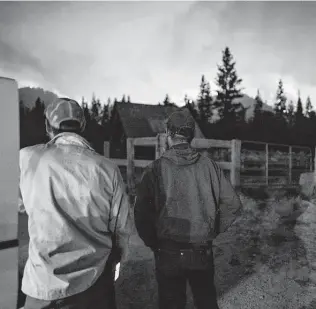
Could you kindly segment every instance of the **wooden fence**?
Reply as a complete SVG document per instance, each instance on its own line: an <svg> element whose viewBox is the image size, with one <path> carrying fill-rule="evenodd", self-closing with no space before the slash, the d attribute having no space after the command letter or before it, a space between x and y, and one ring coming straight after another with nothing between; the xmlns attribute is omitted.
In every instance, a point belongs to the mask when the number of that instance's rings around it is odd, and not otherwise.
<svg viewBox="0 0 316 309"><path fill-rule="evenodd" d="M229 141L225 140L195 139L192 142L192 147L197 149L202 153L209 152L214 159L229 177L234 187L258 187L262 186L277 187L284 186L288 187L297 186L299 182L299 178L301 173L313 171L313 159L311 149L307 147L293 146L278 144L235 140ZM111 158L121 169L128 186L129 192L133 192L144 168L152 162L151 160L139 160L135 159L135 146L148 146L155 147L155 158L159 158L164 151L165 139L165 135L161 134L156 137L136 138L127 138L127 159L117 159ZM109 144L105 142L104 154L109 158Z"/></svg>
<svg viewBox="0 0 316 309"><path fill-rule="evenodd" d="M280 144L246 141L242 141L241 152L241 186L246 187L260 186L279 187L284 186L289 187L298 186L301 173L313 171L313 157L311 148L307 147L295 146Z"/></svg>
<svg viewBox="0 0 316 309"><path fill-rule="evenodd" d="M148 146L155 147L155 159L159 158L164 151L165 139L166 138L165 134L160 134L156 137L134 138L127 138L127 159L120 159L110 158L120 167L126 167L126 175L123 176L126 180L129 192L134 192L135 186L137 182L135 169L139 168L143 169L153 161L149 160L135 160L135 146ZM213 148L227 149L231 155L228 160L221 160L217 162L223 170L229 173L231 182L236 187L240 187L240 157L241 141L237 140L228 141L224 140L201 139L196 138L192 142L192 147L198 149L202 154ZM104 155L109 157L109 143L106 141L104 149Z"/></svg>

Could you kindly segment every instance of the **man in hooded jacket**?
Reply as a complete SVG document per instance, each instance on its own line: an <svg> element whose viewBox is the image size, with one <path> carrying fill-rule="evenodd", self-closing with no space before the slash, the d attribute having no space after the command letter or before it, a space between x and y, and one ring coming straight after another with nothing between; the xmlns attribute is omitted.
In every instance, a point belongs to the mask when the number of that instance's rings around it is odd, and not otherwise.
<svg viewBox="0 0 316 309"><path fill-rule="evenodd" d="M201 154L189 146L195 134L195 122L188 110L179 110L171 115L167 121L167 150L162 156L147 167L137 190L137 196L134 209L136 227L139 235L146 245L151 248L155 255L156 275L158 284L159 304L160 309L184 309L186 304L186 285L188 280L191 287L195 304L198 309L218 309L214 277L214 268L212 246L212 242L218 234L226 231L236 218L241 208L241 201L232 186L216 163L207 156Z"/></svg>

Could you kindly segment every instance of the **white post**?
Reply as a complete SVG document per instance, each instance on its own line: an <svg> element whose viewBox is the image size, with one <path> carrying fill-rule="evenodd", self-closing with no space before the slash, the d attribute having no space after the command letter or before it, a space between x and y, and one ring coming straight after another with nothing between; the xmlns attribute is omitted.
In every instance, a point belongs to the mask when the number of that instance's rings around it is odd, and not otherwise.
<svg viewBox="0 0 316 309"><path fill-rule="evenodd" d="M165 151L166 149L165 150L166 140L166 134L158 134L158 144L156 148L156 159L160 157Z"/></svg>
<svg viewBox="0 0 316 309"><path fill-rule="evenodd" d="M127 138L126 142L127 158L127 186L130 194L134 189L134 139L132 138Z"/></svg>
<svg viewBox="0 0 316 309"><path fill-rule="evenodd" d="M110 158L110 143L109 141L105 141L104 144L104 155L106 158Z"/></svg>
<svg viewBox="0 0 316 309"><path fill-rule="evenodd" d="M232 185L235 187L240 187L240 179L241 159L241 141L239 140L234 139L233 141L232 139L231 156L231 174L230 176Z"/></svg>

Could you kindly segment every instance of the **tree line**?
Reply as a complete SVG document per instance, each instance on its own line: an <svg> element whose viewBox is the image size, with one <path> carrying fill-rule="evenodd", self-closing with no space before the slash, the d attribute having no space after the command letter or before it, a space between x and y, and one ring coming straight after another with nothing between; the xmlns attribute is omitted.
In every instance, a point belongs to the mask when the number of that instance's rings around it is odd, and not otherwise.
<svg viewBox="0 0 316 309"><path fill-rule="evenodd" d="M286 97L282 80L280 79L277 87L273 111L268 111L263 109L264 102L259 89L255 98L254 112L250 119L246 119L247 108L242 105L239 99L243 97L242 79L238 76L234 59L228 46L222 51L222 60L215 79L216 89L216 95L212 95L209 81L202 75L200 83L199 94L196 100L190 100L185 94L184 103L199 124L202 131L207 138L222 139L230 140L234 138L245 140L269 142L286 144L315 146L316 136L316 114L309 96L306 101L304 107L299 91L296 103ZM87 122L85 136L98 152L102 153L104 140L109 140L111 112L115 103L119 101L115 97L113 101L109 98L106 103L102 103L94 94L89 105L84 97L81 102ZM44 117L45 103L38 97L33 108L27 109L21 100L20 105L20 148L40 143L47 142ZM157 104L168 106L177 106L167 94L163 101ZM131 103L130 96L123 95L120 102Z"/></svg>
<svg viewBox="0 0 316 309"><path fill-rule="evenodd" d="M227 46L222 53L222 62L218 67L218 72L215 81L217 87L215 96L211 96L211 89L210 84L206 79L204 75L202 75L199 94L197 100L189 100L186 94L184 99L185 105L191 112L199 124L205 136L209 138L229 140L234 138L244 140L297 145L314 146L316 141L316 114L309 96L307 97L304 108L299 90L296 104L286 97L282 79L280 79L277 86L273 111L268 111L263 109L264 102L258 88L252 117L246 120L246 115L247 109L240 103L239 99L243 97L241 84L242 80L238 75L236 69L236 63L229 48ZM175 105L167 95L163 103L166 105Z"/></svg>
<svg viewBox="0 0 316 309"><path fill-rule="evenodd" d="M82 98L81 105L84 111L86 122L86 128L84 132L84 136L93 146L99 153L103 153L103 147L104 141L109 139L109 122L111 110L113 106L110 99L105 103L102 104L100 100L93 95L89 105L84 97ZM38 97L33 108L27 108L21 100L20 103L20 148L48 142L48 137L46 133L44 112L45 110L45 102ZM112 102L115 103L116 99Z"/></svg>

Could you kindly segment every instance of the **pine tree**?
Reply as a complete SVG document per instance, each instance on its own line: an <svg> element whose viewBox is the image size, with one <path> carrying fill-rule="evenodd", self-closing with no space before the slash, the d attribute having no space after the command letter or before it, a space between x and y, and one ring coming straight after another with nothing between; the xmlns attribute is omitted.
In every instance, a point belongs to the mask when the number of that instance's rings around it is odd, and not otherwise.
<svg viewBox="0 0 316 309"><path fill-rule="evenodd" d="M81 105L83 110L87 125L88 126L89 121L90 123L91 117L89 109L87 102L85 102L84 98L82 98L82 102Z"/></svg>
<svg viewBox="0 0 316 309"><path fill-rule="evenodd" d="M262 113L263 103L260 93L258 88L257 92L257 96L256 94L255 101L254 112L253 117L254 121L260 118L260 117Z"/></svg>
<svg viewBox="0 0 316 309"><path fill-rule="evenodd" d="M29 115L30 117L30 123L32 126L32 130L31 128L33 142L31 143L36 143L34 144L46 142L46 133L45 122L45 118L44 114L45 108L44 102L38 97L35 102L35 104L34 108L30 111Z"/></svg>
<svg viewBox="0 0 316 309"><path fill-rule="evenodd" d="M276 101L274 105L274 110L277 116L282 116L285 114L286 110L286 103L287 99L284 93L284 89L282 80L280 78L278 85L278 87L276 97Z"/></svg>
<svg viewBox="0 0 316 309"><path fill-rule="evenodd" d="M187 93L184 98L185 106L188 109L195 120L198 120L198 110L196 105L194 101L189 99L188 98Z"/></svg>
<svg viewBox="0 0 316 309"><path fill-rule="evenodd" d="M171 100L168 94L166 94L165 99L163 101L163 105L168 106L175 106L175 103L171 102Z"/></svg>
<svg viewBox="0 0 316 309"><path fill-rule="evenodd" d="M213 112L212 108L213 108L212 104L213 102L212 97L210 91L210 86L209 82L207 82L204 75L202 75L200 87L200 91L197 103L199 113L199 117L202 123L206 123L210 122Z"/></svg>
<svg viewBox="0 0 316 309"><path fill-rule="evenodd" d="M124 103L126 103L126 98L125 94L123 94L121 102Z"/></svg>
<svg viewBox="0 0 316 309"><path fill-rule="evenodd" d="M308 96L306 100L305 111L305 116L309 118L310 118L312 111L313 113L313 108L310 97Z"/></svg>
<svg viewBox="0 0 316 309"><path fill-rule="evenodd" d="M303 117L303 107L300 95L300 92L298 92L298 99L297 103L296 116L300 118L301 117Z"/></svg>
<svg viewBox="0 0 316 309"><path fill-rule="evenodd" d="M235 67L236 62L233 61L233 57L228 47L226 47L222 54L222 65L218 66L219 71L216 79L216 83L219 88L217 91L217 97L214 105L216 108L219 116L221 120L226 120L230 123L236 120L236 114L243 112L242 104L234 101L234 100L242 97L240 85L242 81L242 79L238 77Z"/></svg>
<svg viewBox="0 0 316 309"><path fill-rule="evenodd" d="M101 115L101 122L102 126L103 126L107 125L105 124L108 123L109 119L109 102L108 104L104 104L103 107Z"/></svg>
<svg viewBox="0 0 316 309"><path fill-rule="evenodd" d="M81 102L81 106L83 110L85 107L86 101L85 103L85 99L82 95Z"/></svg>
<svg viewBox="0 0 316 309"><path fill-rule="evenodd" d="M100 101L98 98L97 100L94 94L93 95L91 103L91 119L95 121L96 122L98 122L99 118L100 111L101 105Z"/></svg>
<svg viewBox="0 0 316 309"><path fill-rule="evenodd" d="M290 128L293 127L295 121L294 117L295 118L294 104L292 100L288 104L286 113L288 122Z"/></svg>
<svg viewBox="0 0 316 309"><path fill-rule="evenodd" d="M131 103L130 95L128 95L127 98L127 103Z"/></svg>

